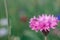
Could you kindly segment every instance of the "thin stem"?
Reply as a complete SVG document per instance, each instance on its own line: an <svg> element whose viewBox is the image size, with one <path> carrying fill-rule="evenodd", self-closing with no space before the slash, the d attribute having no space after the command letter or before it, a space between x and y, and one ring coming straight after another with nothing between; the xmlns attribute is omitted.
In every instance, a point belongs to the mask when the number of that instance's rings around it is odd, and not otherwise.
<svg viewBox="0 0 60 40"><path fill-rule="evenodd" d="M47 40L47 36L45 36L45 40Z"/></svg>
<svg viewBox="0 0 60 40"><path fill-rule="evenodd" d="M8 20L8 26L7 24L8 30L8 39L10 40L11 30L11 25L9 23L8 11L7 6L7 0L4 0L5 11L7 20Z"/></svg>
<svg viewBox="0 0 60 40"><path fill-rule="evenodd" d="M5 11L6 13L6 17L8 20L8 15L7 4L6 0L4 0Z"/></svg>

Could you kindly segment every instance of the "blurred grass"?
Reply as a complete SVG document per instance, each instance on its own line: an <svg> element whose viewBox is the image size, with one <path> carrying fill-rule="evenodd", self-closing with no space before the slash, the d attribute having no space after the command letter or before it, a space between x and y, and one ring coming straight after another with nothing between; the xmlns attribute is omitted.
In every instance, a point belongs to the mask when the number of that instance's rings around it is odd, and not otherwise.
<svg viewBox="0 0 60 40"><path fill-rule="evenodd" d="M2 0L0 0L0 18L3 18L7 16L5 16L5 12L4 1Z"/></svg>
<svg viewBox="0 0 60 40"><path fill-rule="evenodd" d="M8 6L9 19L11 22L10 26L11 24L11 36L18 36L22 39L20 40L44 40L44 37L41 32L36 33L36 32L31 30L29 27L29 18L34 17L32 16L36 16L44 13L45 14L52 14L57 15L58 14L59 16L60 10L60 0L7 0L7 6L8 4L7 8ZM4 5L4 0L0 0L0 18L5 18L6 17ZM22 22L21 23L20 17L20 13L18 12L22 9L26 10L25 11L26 16L27 14L28 20L26 23ZM60 37L57 36L52 34L51 32L53 31L51 31L48 36L48 40L60 40ZM2 37L2 40L6 40L8 39L3 39ZM59 26L60 26L59 24L58 28L60 28Z"/></svg>

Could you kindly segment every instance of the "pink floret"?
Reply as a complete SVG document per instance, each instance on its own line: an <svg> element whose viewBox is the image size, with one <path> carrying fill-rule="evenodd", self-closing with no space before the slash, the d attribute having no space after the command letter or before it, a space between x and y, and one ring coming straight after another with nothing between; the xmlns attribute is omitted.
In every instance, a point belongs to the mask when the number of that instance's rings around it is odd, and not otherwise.
<svg viewBox="0 0 60 40"><path fill-rule="evenodd" d="M45 30L46 32L46 30L50 31L50 29L55 29L58 24L58 20L57 17L52 16L54 15L44 15L44 13L41 17L40 15L37 17L34 16L34 17L30 19L29 26L31 29L36 31L37 33L40 29L40 31Z"/></svg>

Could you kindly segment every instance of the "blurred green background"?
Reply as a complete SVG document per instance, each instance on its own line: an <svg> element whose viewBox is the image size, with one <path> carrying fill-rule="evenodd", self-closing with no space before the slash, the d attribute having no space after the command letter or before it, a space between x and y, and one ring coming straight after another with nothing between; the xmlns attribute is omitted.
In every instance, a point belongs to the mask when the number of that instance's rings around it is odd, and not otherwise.
<svg viewBox="0 0 60 40"><path fill-rule="evenodd" d="M0 40L44 40L44 35L41 32L35 32L35 31L33 31L29 28L29 19L34 16L37 16L42 14L54 14L54 15L59 15L60 14L60 0L7 0L8 19L9 19L9 24L8 24L8 27L4 27L8 29L10 28L10 31L9 31L11 34L10 35L7 34L6 36L3 37L0 37ZM58 31L55 30L51 30L51 32L49 33L49 35L48 35L48 40L60 40L60 34L58 34L60 32L60 25L58 25L57 29ZM6 16L6 13L5 12L4 0L0 0L0 19L7 18ZM3 26L0 25L0 28L4 28ZM27 17L24 19L24 17ZM26 21L24 21L26 19ZM59 23L60 24L60 23ZM11 28L10 27L11 27ZM56 31L56 32L55 31Z"/></svg>

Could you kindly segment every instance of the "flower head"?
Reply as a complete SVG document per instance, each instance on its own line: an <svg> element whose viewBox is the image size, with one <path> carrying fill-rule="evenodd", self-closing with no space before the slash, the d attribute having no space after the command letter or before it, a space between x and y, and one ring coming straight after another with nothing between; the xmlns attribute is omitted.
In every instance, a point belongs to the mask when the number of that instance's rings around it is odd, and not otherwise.
<svg viewBox="0 0 60 40"><path fill-rule="evenodd" d="M60 15L56 16L58 17L58 20L60 20Z"/></svg>
<svg viewBox="0 0 60 40"><path fill-rule="evenodd" d="M6 36L8 33L8 29L4 28L0 28L0 37Z"/></svg>
<svg viewBox="0 0 60 40"><path fill-rule="evenodd" d="M34 16L34 17L30 19L29 25L31 29L36 31L37 33L39 30L42 31L44 30L45 31L49 30L47 31L50 31L50 29L55 29L58 24L58 18L56 17L53 16L55 15L47 15L43 14L43 15L40 16L40 15L37 17Z"/></svg>
<svg viewBox="0 0 60 40"><path fill-rule="evenodd" d="M7 26L8 24L8 19L7 18L4 18L0 19L0 24L3 26Z"/></svg>

